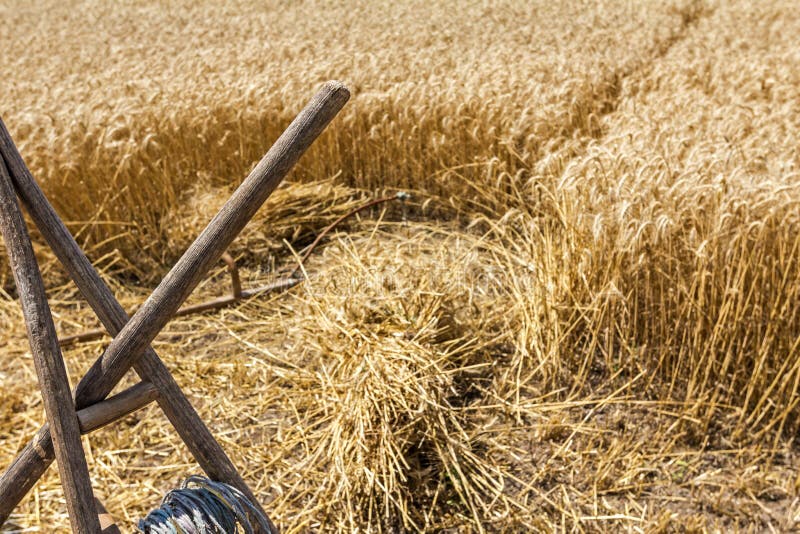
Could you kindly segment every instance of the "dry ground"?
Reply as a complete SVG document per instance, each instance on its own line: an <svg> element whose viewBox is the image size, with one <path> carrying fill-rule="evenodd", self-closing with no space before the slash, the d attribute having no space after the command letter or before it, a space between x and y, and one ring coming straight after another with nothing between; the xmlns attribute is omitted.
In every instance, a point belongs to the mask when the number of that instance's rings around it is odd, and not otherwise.
<svg viewBox="0 0 800 534"><path fill-rule="evenodd" d="M325 225L355 206L386 191L409 191L413 200L366 212L340 227L307 262L308 281L287 293L248 301L228 310L173 320L154 345L284 532L509 531L782 532L800 529L799 447L800 309L800 14L790 1L549 2L545 1L420 2L243 2L11 2L0 5L1 113L32 170L127 310L140 303L322 81L341 78L354 92L350 104L232 247L249 287L272 280ZM84 440L97 493L120 522L130 527L196 467L157 408L150 407ZM0 261L0 386L0 465L8 465L44 417L5 258ZM69 528L56 471L52 468L18 510L3 532L61 532ZM35 235L59 330L70 334L97 326L88 308ZM105 340L64 351L74 381L101 352ZM190 298L195 302L228 291L221 267Z"/></svg>

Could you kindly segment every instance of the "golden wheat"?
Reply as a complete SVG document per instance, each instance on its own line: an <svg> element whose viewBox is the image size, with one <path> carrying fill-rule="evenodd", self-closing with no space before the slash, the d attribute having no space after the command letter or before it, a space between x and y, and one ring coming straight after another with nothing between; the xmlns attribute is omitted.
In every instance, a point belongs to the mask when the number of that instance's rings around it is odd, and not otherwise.
<svg viewBox="0 0 800 534"><path fill-rule="evenodd" d="M501 0L468 4L412 2L50 2L0 7L0 44L4 50L1 113L30 167L126 307L136 307L323 79L341 78L353 89L353 100L232 248L250 285L272 277L326 224L382 190L409 190L414 199L351 222L305 265L309 280L287 294L249 301L220 313L176 319L156 341L156 347L284 531L672 531L791 530L800 524L796 434L800 427L800 68L794 36L800 33L800 18L790 2L530 2ZM98 493L117 519L131 525L196 466L155 407L85 440ZM0 465L9 462L43 417L5 258L1 259L0 378L8 400L0 406ZM90 313L41 243L37 243L60 331L70 334L95 325ZM11 528L48 531L68 528L53 469L20 507ZM73 381L100 352L102 341L65 352ZM210 276L191 299L227 291L222 268Z"/></svg>

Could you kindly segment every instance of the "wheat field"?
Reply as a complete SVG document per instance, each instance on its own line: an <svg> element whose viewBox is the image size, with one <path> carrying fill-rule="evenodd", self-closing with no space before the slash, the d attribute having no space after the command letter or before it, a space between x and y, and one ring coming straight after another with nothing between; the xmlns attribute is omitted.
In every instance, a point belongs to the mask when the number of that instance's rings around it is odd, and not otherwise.
<svg viewBox="0 0 800 534"><path fill-rule="evenodd" d="M348 217L303 264L307 280L289 291L250 299L228 309L173 319L153 345L283 532L785 532L800 528L800 103L800 16L794 3L707 0L547 2L542 0L408 1L19 1L0 3L1 115L37 180L126 309L139 305L324 80L343 80L353 98L232 246L246 288L258 286L285 272L326 225L373 198L402 191L412 196ZM83 439L96 493L126 532L197 466L157 407L151 406ZM3 252L0 262L0 468L5 468L45 419L13 281ZM36 232L32 233L59 332L66 335L98 327L97 320ZM50 468L1 532L66 532L70 528L56 469ZM109 342L104 338L64 349L73 386ZM230 291L222 263L189 298L197 303Z"/></svg>

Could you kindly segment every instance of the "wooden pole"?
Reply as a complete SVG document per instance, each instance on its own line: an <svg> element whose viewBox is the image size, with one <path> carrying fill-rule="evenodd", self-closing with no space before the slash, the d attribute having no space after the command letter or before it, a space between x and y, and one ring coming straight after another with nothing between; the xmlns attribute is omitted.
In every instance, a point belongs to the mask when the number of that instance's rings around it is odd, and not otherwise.
<svg viewBox="0 0 800 534"><path fill-rule="evenodd" d="M109 345L101 359L95 362L76 388L76 407L84 407L102 400L114 387L171 318L205 274L219 258L301 156L335 116L349 98L349 91L339 82L327 82L307 106L295 119L203 231Z"/></svg>
<svg viewBox="0 0 800 534"><path fill-rule="evenodd" d="M217 310L255 296L291 289L303 281L299 278L283 278L269 284L251 289L239 289L237 295L235 285L233 294L221 297L204 302L180 308L175 314L175 317L190 315L212 310ZM78 343L90 341L102 338L108 335L109 331L103 328L89 330L76 334L60 338L59 343L62 348Z"/></svg>
<svg viewBox="0 0 800 534"><path fill-rule="evenodd" d="M71 394L67 375L41 276L24 220L5 164L0 160L0 228L12 268L27 327L28 336L44 404L47 419L51 429L58 466L73 531L82 534L99 534L100 530L98 518L94 511L94 500L88 468L82 446L79 424Z"/></svg>
<svg viewBox="0 0 800 534"><path fill-rule="evenodd" d="M3 489L0 493L2 510L0 514L0 524L5 521L16 505L43 474L47 468L54 460L55 456L49 424L45 424L23 450L3 475L4 482ZM157 398L156 387L146 381L140 383L99 403L83 409L77 412L81 433L86 434L109 424L145 406Z"/></svg>
<svg viewBox="0 0 800 534"><path fill-rule="evenodd" d="M116 335L128 321L128 316L78 245L33 178L15 146L4 124L0 121L0 154L9 165L17 191L43 236L102 322L110 334ZM134 366L140 377L153 383L157 387L159 405L200 466L211 479L224 482L242 491L255 506L259 506L254 494L241 477L233 464L185 396L167 368L153 350L148 347L143 356ZM24 448L0 479L0 526L6 521L13 510L43 474L55 458L49 427L45 425ZM277 532L273 524L272 531ZM95 404L85 409L90 410Z"/></svg>
<svg viewBox="0 0 800 534"><path fill-rule="evenodd" d="M240 299L242 296L242 288L238 268L233 257L228 253L226 252L222 254L222 260L226 263L231 277L232 291L232 296L236 299Z"/></svg>
<svg viewBox="0 0 800 534"><path fill-rule="evenodd" d="M99 499L95 499L96 513L97 511L101 529L102 529L101 534L122 534L114 519Z"/></svg>
<svg viewBox="0 0 800 534"><path fill-rule="evenodd" d="M203 233L160 285L156 292L134 316L136 324L127 323L127 315L94 270L27 171L4 128L0 146L6 159L18 163L14 176L19 193L40 230L108 330L117 336L104 355L90 370L91 382L86 376L79 385L78 406L91 405L92 400L106 396L133 363L142 378L150 380L159 390L159 404L208 476L238 488L258 507L257 501L219 445L199 418L157 355L147 346L199 281L311 143L339 111L350 96L343 84L328 82L278 140ZM18 458L0 480L0 525L49 465L47 456L37 453L53 445L48 436L43 436L39 443L30 442L23 453L29 461L23 465ZM162 324L156 328L147 322L154 317ZM145 354L137 361L137 357L143 349Z"/></svg>
<svg viewBox="0 0 800 534"><path fill-rule="evenodd" d="M125 390L98 403L83 409L77 412L81 433L87 434L118 420L142 408L157 399L158 392L155 386L148 382L141 382Z"/></svg>
<svg viewBox="0 0 800 534"><path fill-rule="evenodd" d="M42 234L109 332L115 336L128 320L127 315L60 219L29 172L4 125L0 119L0 152L11 168L17 191ZM134 367L140 376L157 387L159 405L187 446L200 466L210 478L235 486L258 506L255 496L238 473L235 467L196 412L156 353L149 347ZM55 457L49 427L45 425L29 442L0 479L0 525L2 525L16 506L44 473ZM92 410L97 404L80 411Z"/></svg>

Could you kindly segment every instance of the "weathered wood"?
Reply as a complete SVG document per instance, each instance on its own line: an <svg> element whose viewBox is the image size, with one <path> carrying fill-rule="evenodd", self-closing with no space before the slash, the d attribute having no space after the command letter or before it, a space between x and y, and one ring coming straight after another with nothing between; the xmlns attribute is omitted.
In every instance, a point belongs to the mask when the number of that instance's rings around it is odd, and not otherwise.
<svg viewBox="0 0 800 534"><path fill-rule="evenodd" d="M144 407L157 399L158 391L154 385L148 382L141 382L125 390L98 403L85 408L77 412L82 434L87 434L118 420Z"/></svg>
<svg viewBox="0 0 800 534"><path fill-rule="evenodd" d="M257 506L257 501L201 421L178 388L170 374L158 372L164 365L147 346L185 299L211 265L215 262L307 148L338 112L350 96L347 88L336 82L328 82L289 127L155 291L145 304L124 327L78 387L76 402L78 406L90 405L106 396L144 350L144 355L136 364L137 372L153 382L160 392L159 404L209 477L226 482L240 489ZM70 272L76 282L80 279L94 282L81 290L104 324L111 331L120 328L119 318L126 315L81 253L76 255L71 247L63 248L47 239L60 261L77 272ZM32 475L41 475L46 467L46 457L29 469L8 470L0 480L0 496L11 495L13 485L31 484ZM33 200L42 201L34 193L38 188L31 178L30 183L16 184L35 221ZM64 227L48 203L41 211L43 225L36 221L42 232L51 227ZM0 501L0 521L4 520L28 489L9 506ZM168 400L165 395L176 391L180 394ZM33 196L27 196L23 190L28 185ZM9 158L8 150L3 150L4 157ZM119 314L111 312L119 307ZM75 243L70 235L69 244ZM220 452L226 461L221 461Z"/></svg>
<svg viewBox="0 0 800 534"><path fill-rule="evenodd" d="M223 308L254 296L267 294L272 292L288 290L302 282L301 278L283 278L269 284L251 289L244 289L238 288L238 295L236 286L233 286L233 295L220 297L208 301L180 308L175 314L175 317L190 315ZM99 339L108 336L109 332L105 328L86 330L78 334L62 337L58 340L62 348L75 344Z"/></svg>
<svg viewBox="0 0 800 534"><path fill-rule="evenodd" d="M102 400L120 380L145 348L168 322L209 269L219 258L301 156L340 110L349 98L349 91L340 83L328 82L294 120L194 242L187 250L130 320L110 343L103 355L88 371L76 388L76 405L80 408Z"/></svg>
<svg viewBox="0 0 800 534"><path fill-rule="evenodd" d="M48 422L51 428L58 466L73 531L83 534L95 534L100 532L99 521L94 512L93 494L88 469L81 442L79 424L71 394L65 366L62 357L44 286L28 233L5 163L0 160L0 232L3 236L23 310L31 349Z"/></svg>
<svg viewBox="0 0 800 534"><path fill-rule="evenodd" d="M128 321L128 316L78 245L33 178L15 146L4 124L0 121L0 155L8 164L17 190L39 230L106 328L112 335L116 335ZM158 403L200 466L210 478L224 482L238 488L258 507L257 500L224 451L189 402L162 361L151 348L147 348L142 358L133 366L141 378L154 384L159 392ZM55 457L49 429L46 425L34 437L0 478L0 526L4 523L12 511L43 474Z"/></svg>
<svg viewBox="0 0 800 534"><path fill-rule="evenodd" d="M233 257L228 253L226 252L222 254L222 260L226 263L231 277L232 291L232 296L237 299L242 298L242 288L238 268Z"/></svg>
<svg viewBox="0 0 800 534"><path fill-rule="evenodd" d="M2 524L16 505L44 473L55 457L49 424L45 424L30 441L3 475L3 483L0 488L0 524ZM77 412L81 433L86 434L113 422L145 406L156 399L158 393L156 387L146 381L140 383L99 403L83 409Z"/></svg>
<svg viewBox="0 0 800 534"><path fill-rule="evenodd" d="M180 308L175 314L175 317L184 316L199 313L206 311L220 309L245 299L258 295L266 294L276 291L288 290L303 281L299 278L284 278L263 286L244 290L240 288L238 295L234 294L227 296L220 297L204 302ZM107 329L93 329L81 333L63 337L59 339L59 343L63 347L71 346L72 344L99 339L108 335Z"/></svg>
<svg viewBox="0 0 800 534"><path fill-rule="evenodd" d="M101 529L102 529L101 534L122 534L114 519L99 499L95 499L95 505L99 520Z"/></svg>

